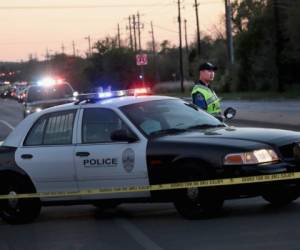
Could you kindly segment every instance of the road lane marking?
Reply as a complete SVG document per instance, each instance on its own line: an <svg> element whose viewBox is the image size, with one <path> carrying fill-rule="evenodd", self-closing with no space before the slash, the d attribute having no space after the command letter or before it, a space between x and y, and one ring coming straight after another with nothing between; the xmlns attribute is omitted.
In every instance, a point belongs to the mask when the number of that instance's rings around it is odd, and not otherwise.
<svg viewBox="0 0 300 250"><path fill-rule="evenodd" d="M9 123L3 120L0 120L0 122L7 126L8 127L12 130L14 129L14 126L13 126Z"/></svg>
<svg viewBox="0 0 300 250"><path fill-rule="evenodd" d="M163 248L158 245L143 233L134 225L129 221L124 219L115 219L115 220L122 228L126 230L135 241L145 249L148 250L162 250Z"/></svg>
<svg viewBox="0 0 300 250"><path fill-rule="evenodd" d="M3 250L10 250L10 249L7 243L6 242L2 243L0 241L0 249Z"/></svg>

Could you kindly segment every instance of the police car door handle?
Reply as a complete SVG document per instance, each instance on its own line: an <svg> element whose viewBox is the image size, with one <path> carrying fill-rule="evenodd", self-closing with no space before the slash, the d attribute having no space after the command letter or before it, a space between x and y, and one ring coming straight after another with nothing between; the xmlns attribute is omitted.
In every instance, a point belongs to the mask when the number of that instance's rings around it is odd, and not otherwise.
<svg viewBox="0 0 300 250"><path fill-rule="evenodd" d="M33 155L29 154L25 154L21 155L21 158L24 159L32 159L33 157Z"/></svg>
<svg viewBox="0 0 300 250"><path fill-rule="evenodd" d="M90 153L88 152L76 152L76 156L82 157L86 157L90 155Z"/></svg>

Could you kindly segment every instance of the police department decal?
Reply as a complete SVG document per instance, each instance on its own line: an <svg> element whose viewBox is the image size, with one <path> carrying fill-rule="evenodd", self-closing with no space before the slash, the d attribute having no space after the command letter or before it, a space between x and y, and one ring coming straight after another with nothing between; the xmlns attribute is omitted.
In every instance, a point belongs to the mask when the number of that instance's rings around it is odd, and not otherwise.
<svg viewBox="0 0 300 250"><path fill-rule="evenodd" d="M118 163L118 159L116 158L100 158L98 159L87 159L83 160L83 166L86 168L90 168L107 167L117 167Z"/></svg>
<svg viewBox="0 0 300 250"><path fill-rule="evenodd" d="M128 173L132 171L134 167L135 157L134 151L130 148L127 148L127 149L123 151L122 157L122 161L124 169L125 169L127 173L128 171Z"/></svg>

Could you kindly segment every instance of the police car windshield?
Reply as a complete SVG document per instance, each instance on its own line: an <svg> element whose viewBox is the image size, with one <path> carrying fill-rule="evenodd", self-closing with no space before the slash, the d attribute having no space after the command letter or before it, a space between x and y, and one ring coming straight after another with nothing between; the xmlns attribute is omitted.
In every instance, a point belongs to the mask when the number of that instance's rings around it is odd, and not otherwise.
<svg viewBox="0 0 300 250"><path fill-rule="evenodd" d="M47 100L55 99L59 99L71 97L73 96L73 91L70 85L66 84L60 84L58 85L46 87L42 86L33 86L29 88L28 93L27 102L31 102Z"/></svg>
<svg viewBox="0 0 300 250"><path fill-rule="evenodd" d="M178 99L170 99L168 100L161 100L149 101L135 104L127 105L121 108L121 109L125 114L139 130L147 136L154 134L159 134L156 132L163 131L174 131L179 129L183 131L195 127L204 128L223 126L225 125L212 116L201 110L196 109L194 106L190 105L183 101Z"/></svg>

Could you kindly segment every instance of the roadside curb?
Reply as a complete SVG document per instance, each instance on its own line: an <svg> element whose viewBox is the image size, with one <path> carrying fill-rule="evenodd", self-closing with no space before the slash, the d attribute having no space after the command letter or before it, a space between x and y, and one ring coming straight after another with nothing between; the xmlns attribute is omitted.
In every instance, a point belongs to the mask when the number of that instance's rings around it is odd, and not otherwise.
<svg viewBox="0 0 300 250"><path fill-rule="evenodd" d="M277 123L271 122L261 121L246 119L235 119L235 117L232 121L226 122L225 123L229 125L236 126L247 124L248 127L262 127L267 128L282 129L282 126L286 127L284 129L300 131L300 125L298 126L293 124L285 123Z"/></svg>

